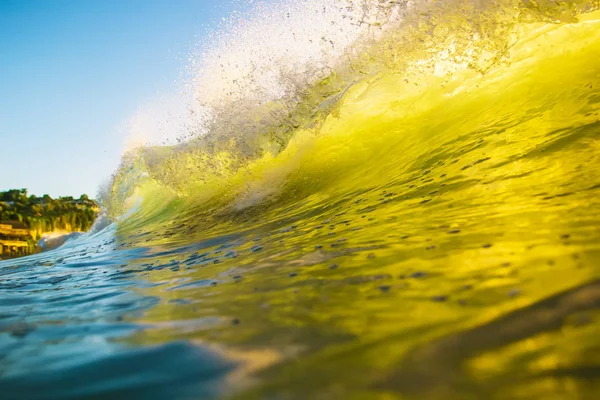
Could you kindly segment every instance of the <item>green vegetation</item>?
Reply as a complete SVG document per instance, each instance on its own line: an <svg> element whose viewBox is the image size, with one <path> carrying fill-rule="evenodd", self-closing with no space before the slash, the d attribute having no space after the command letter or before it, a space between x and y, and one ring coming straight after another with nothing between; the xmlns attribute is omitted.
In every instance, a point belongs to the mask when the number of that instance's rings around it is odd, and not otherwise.
<svg viewBox="0 0 600 400"><path fill-rule="evenodd" d="M47 195L40 197L28 194L26 189L13 189L0 193L0 220L13 220L22 222L31 230L32 240L37 241L45 232L62 231L72 232L89 230L97 216L100 207L95 201L90 199L85 194L76 199L71 196L54 199Z"/></svg>

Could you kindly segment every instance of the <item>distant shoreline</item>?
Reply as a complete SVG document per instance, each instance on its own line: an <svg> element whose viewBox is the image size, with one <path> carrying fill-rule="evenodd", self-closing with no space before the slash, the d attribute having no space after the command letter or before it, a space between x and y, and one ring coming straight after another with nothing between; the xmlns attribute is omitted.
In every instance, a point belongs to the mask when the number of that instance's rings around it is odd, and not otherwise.
<svg viewBox="0 0 600 400"><path fill-rule="evenodd" d="M58 232L63 233L59 237L77 232L86 232L91 228L98 215L100 208L99 204L84 194L77 199L70 196L55 198L45 195L39 197L35 195L28 195L27 189L11 189L0 193L0 259L10 259L37 253L48 249L39 245L39 241L48 233ZM52 249L59 246L51 245Z"/></svg>

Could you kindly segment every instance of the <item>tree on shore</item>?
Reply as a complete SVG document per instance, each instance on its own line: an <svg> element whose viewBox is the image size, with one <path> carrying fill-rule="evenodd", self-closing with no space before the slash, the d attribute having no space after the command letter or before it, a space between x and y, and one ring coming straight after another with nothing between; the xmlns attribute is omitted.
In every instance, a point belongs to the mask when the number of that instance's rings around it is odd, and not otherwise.
<svg viewBox="0 0 600 400"><path fill-rule="evenodd" d="M100 205L83 193L77 200L70 196L66 196L55 199L46 194L40 197L33 195L28 196L27 189L11 189L0 193L0 220L11 220L23 222L31 231L33 240L37 241L44 233L59 230L72 232L77 231L85 232L90 229L97 216Z"/></svg>

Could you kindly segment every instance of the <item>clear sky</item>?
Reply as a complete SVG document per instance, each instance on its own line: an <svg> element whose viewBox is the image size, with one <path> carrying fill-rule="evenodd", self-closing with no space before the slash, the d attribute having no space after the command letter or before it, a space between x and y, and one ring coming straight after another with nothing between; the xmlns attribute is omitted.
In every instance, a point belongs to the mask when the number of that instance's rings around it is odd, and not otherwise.
<svg viewBox="0 0 600 400"><path fill-rule="evenodd" d="M99 184L111 175L118 164L123 146L123 133L119 128L145 102L163 93L172 92L186 64L186 57L211 26L216 27L220 19L229 15L236 5L227 0L0 0L0 189L27 188L31 194L58 196L67 195L78 196L83 193L95 196ZM237 9L244 6L237 3Z"/></svg>

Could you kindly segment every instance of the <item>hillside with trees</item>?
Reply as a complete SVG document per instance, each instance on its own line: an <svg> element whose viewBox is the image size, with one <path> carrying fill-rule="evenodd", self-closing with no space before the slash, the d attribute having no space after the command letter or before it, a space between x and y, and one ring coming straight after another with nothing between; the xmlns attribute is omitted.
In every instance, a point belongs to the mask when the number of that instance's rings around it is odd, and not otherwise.
<svg viewBox="0 0 600 400"><path fill-rule="evenodd" d="M44 233L57 231L70 232L84 232L89 230L97 217L99 210L98 203L90 199L84 194L77 199L70 196L53 199L48 194L41 197L28 194L26 189L13 189L0 193L0 220L11 221L19 221L23 223L31 230L32 240L38 241Z"/></svg>

